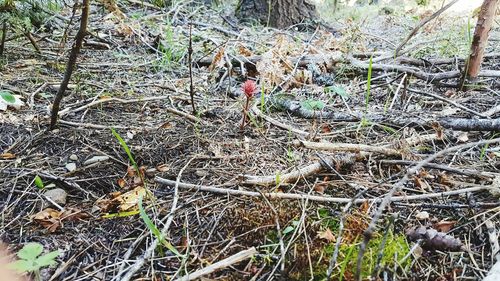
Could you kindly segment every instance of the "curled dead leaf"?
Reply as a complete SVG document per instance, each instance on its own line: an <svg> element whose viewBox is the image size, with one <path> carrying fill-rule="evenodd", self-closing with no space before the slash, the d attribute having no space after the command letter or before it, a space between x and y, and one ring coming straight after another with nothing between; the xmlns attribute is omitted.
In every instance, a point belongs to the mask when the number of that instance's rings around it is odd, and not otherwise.
<svg viewBox="0 0 500 281"><path fill-rule="evenodd" d="M329 242L335 242L336 239L334 235L331 231L330 229L326 229L326 230L318 232L318 237L325 240Z"/></svg>

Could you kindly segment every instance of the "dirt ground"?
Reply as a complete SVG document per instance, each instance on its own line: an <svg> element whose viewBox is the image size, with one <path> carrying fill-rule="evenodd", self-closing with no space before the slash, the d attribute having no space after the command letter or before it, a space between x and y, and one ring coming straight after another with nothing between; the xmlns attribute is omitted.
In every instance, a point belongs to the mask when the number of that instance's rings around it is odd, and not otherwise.
<svg viewBox="0 0 500 281"><path fill-rule="evenodd" d="M19 95L25 106L0 112L0 239L15 253L29 242L40 242L46 251L60 250L56 266L41 271L42 280L124 280L128 272L134 276L129 280L175 280L253 247L257 254L203 276L207 280L325 280L334 251L339 254L333 265L332 280L355 280L359 247L383 197L395 187L393 200L381 215L360 267L363 279L386 280L481 280L495 261L495 235L488 234L498 228L500 148L497 143L465 146L439 155L416 173L407 174L408 169L436 153L455 146L499 137L496 131L460 131L442 127L436 122L446 117L476 118L499 106L500 84L497 78L481 78L482 89L462 92L396 71L373 70L369 80L367 71L342 60L329 67L323 61L313 61L304 67L293 60L311 55L350 54L365 62L404 65L400 59L375 60L389 53L428 12L424 9L413 10L413 17L380 9L366 17L343 9L346 16L331 25L340 30L334 33L312 26L281 31L261 26L237 23L230 5L211 6L180 2L163 9L148 3L133 1L119 6L128 18L120 20L98 3L92 3L90 28L64 101L57 130L48 131L51 104L63 76L66 60L77 27L71 30L63 50L58 47L71 12L71 6L33 33L42 51L38 54L24 37L8 41L0 65L0 88ZM463 69L462 59L467 52L464 17L447 15L431 23L411 42L403 56L423 63L417 67L425 73L437 73ZM138 190L150 194L143 199L146 213L180 254L181 258L164 246L153 247L155 238L137 211ZM500 71L500 29L495 25L483 69ZM258 87L245 128L240 129L245 98L240 88L245 79L256 79ZM192 114L188 63L189 21L192 25L194 99L198 114ZM124 148L110 130L114 127L128 146L141 172L136 172ZM317 149L307 143L365 144L361 147ZM61 188L68 195L64 203L55 204L46 191ZM426 227L417 244L409 238L418 226ZM444 247L432 239L432 229L442 235ZM40 190L34 180L40 176L45 187ZM431 63L437 59L451 59L448 64ZM240 60L260 56L257 63ZM500 109L487 117L499 118ZM285 194L272 198L262 193ZM449 79L443 83L455 84L459 79ZM440 95L440 100L425 93ZM319 74L312 69L317 62Z"/></svg>

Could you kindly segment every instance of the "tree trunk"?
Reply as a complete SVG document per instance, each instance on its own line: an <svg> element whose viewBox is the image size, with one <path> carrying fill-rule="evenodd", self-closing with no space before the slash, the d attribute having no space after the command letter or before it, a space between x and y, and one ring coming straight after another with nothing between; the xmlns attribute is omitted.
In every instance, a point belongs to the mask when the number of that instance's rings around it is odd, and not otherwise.
<svg viewBox="0 0 500 281"><path fill-rule="evenodd" d="M253 19L261 23L272 27L281 28L286 28L293 25L301 23L305 21L315 19L317 15L314 4L309 3L308 0L240 0L236 13L239 18L244 20Z"/></svg>
<svg viewBox="0 0 500 281"><path fill-rule="evenodd" d="M484 0L479 13L471 47L471 52L468 60L467 67L467 71L464 76L467 80L472 81L476 79L478 75L480 70L480 66L484 55L484 50L487 44L489 32L492 26L493 21L495 16L496 8L500 0Z"/></svg>

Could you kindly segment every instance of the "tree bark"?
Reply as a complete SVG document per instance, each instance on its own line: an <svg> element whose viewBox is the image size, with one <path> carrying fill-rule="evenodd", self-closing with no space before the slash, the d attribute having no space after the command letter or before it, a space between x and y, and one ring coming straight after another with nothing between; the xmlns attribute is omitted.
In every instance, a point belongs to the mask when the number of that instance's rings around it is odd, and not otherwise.
<svg viewBox="0 0 500 281"><path fill-rule="evenodd" d="M480 70L480 66L484 55L484 50L487 44L488 40L489 31L491 30L492 25L495 16L496 8L500 0L484 0L479 13L471 47L471 52L468 60L467 67L467 71L464 76L467 80L472 81L476 79L478 75Z"/></svg>
<svg viewBox="0 0 500 281"><path fill-rule="evenodd" d="M243 20L253 19L262 24L277 28L286 28L305 21L315 19L317 15L314 4L309 3L308 0L240 0L236 13L239 18Z"/></svg>

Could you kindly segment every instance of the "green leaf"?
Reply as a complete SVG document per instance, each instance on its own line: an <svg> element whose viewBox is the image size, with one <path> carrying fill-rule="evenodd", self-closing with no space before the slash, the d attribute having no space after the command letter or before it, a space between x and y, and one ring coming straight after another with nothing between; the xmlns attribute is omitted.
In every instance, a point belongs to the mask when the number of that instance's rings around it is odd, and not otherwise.
<svg viewBox="0 0 500 281"><path fill-rule="evenodd" d="M112 128L111 129L112 133L119 142L122 147L125 151L129 159L133 165L136 170L136 172L140 175L139 169L137 164L134 159L128 146L121 136Z"/></svg>
<svg viewBox="0 0 500 281"><path fill-rule="evenodd" d="M285 235L293 231L294 229L294 227L292 226L287 226L283 231L283 235Z"/></svg>
<svg viewBox="0 0 500 281"><path fill-rule="evenodd" d="M143 207L142 200L142 196L140 196L138 204L140 217L141 217L148 228L153 234L155 236L159 239L162 240L161 233L159 230L149 217L145 211L145 210Z"/></svg>
<svg viewBox="0 0 500 281"><path fill-rule="evenodd" d="M345 89L345 88L338 86L327 86L329 87L325 87L325 92L341 96L342 98L347 99L349 98L349 95Z"/></svg>
<svg viewBox="0 0 500 281"><path fill-rule="evenodd" d="M34 262L33 260L18 260L9 264L8 263L8 268L11 269L16 270L17 272L22 274L23 273L32 272L38 270L38 268Z"/></svg>
<svg viewBox="0 0 500 281"><path fill-rule="evenodd" d="M325 105L322 101L316 100L306 100L302 102L301 105L305 108L312 111L318 110L322 110L325 106Z"/></svg>
<svg viewBox="0 0 500 281"><path fill-rule="evenodd" d="M131 211L129 211L114 213L103 215L102 218L107 218L107 219L111 218L124 217L135 216L133 215L139 214L139 211L135 210Z"/></svg>
<svg viewBox="0 0 500 281"><path fill-rule="evenodd" d="M36 261L35 261L39 268L56 264L55 258L57 258L58 257L60 253L59 250L55 250L57 251L53 251L46 254L37 258Z"/></svg>
<svg viewBox="0 0 500 281"><path fill-rule="evenodd" d="M6 91L0 91L0 96L4 101L8 103L15 104L16 99L15 98L10 92Z"/></svg>
<svg viewBox="0 0 500 281"><path fill-rule="evenodd" d="M35 260L43 251L43 247L41 244L37 243L29 243L23 247L17 254L18 257L24 260Z"/></svg>
<svg viewBox="0 0 500 281"><path fill-rule="evenodd" d="M161 241L164 246L170 251L178 257L182 257L184 256L180 254L174 246L165 239L162 239Z"/></svg>
<svg viewBox="0 0 500 281"><path fill-rule="evenodd" d="M174 254L179 257L183 257L176 249L175 247L164 238L159 230L149 217L145 211L142 204L142 196L140 196L138 204L140 217L142 218L148 228L159 241L170 251Z"/></svg>
<svg viewBox="0 0 500 281"><path fill-rule="evenodd" d="M44 189L44 184L41 178L37 175L36 174L34 181L35 185L40 189Z"/></svg>

